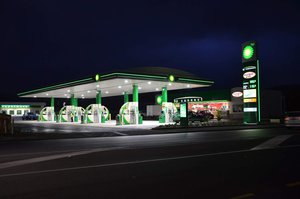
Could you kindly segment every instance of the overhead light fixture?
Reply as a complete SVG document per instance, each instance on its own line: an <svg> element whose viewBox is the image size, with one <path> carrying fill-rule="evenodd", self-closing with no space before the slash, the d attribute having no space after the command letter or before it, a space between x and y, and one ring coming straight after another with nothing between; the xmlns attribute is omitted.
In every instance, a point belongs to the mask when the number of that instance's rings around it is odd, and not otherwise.
<svg viewBox="0 0 300 199"><path fill-rule="evenodd" d="M50 94L46 93L46 97L47 96Z"/></svg>
<svg viewBox="0 0 300 199"><path fill-rule="evenodd" d="M138 87L139 90L143 88L139 87Z"/></svg>
<svg viewBox="0 0 300 199"><path fill-rule="evenodd" d="M190 85L188 83L187 87L190 88Z"/></svg>
<svg viewBox="0 0 300 199"><path fill-rule="evenodd" d="M118 86L119 89L123 88L121 87L123 86Z"/></svg>
<svg viewBox="0 0 300 199"><path fill-rule="evenodd" d="M64 96L67 96L67 94L64 94Z"/></svg>
<svg viewBox="0 0 300 199"><path fill-rule="evenodd" d="M85 97L82 97L82 99L85 99Z"/></svg>
<svg viewBox="0 0 300 199"><path fill-rule="evenodd" d="M70 92L70 90L67 90L67 92Z"/></svg>
<svg viewBox="0 0 300 199"><path fill-rule="evenodd" d="M37 98L37 96L34 96L34 98Z"/></svg>
<svg viewBox="0 0 300 199"><path fill-rule="evenodd" d="M159 91L159 88L154 89L157 91Z"/></svg>
<svg viewBox="0 0 300 199"><path fill-rule="evenodd" d="M148 83L150 86L152 82L149 81Z"/></svg>
<svg viewBox="0 0 300 199"><path fill-rule="evenodd" d="M96 85L97 88L101 87L99 86L101 85Z"/></svg>
<svg viewBox="0 0 300 199"><path fill-rule="evenodd" d="M92 92L88 90L87 93L88 93Z"/></svg>
<svg viewBox="0 0 300 199"><path fill-rule="evenodd" d="M104 92L107 94L110 92L108 91Z"/></svg>
<svg viewBox="0 0 300 199"><path fill-rule="evenodd" d="M172 84L170 83L167 85L172 86Z"/></svg>
<svg viewBox="0 0 300 199"><path fill-rule="evenodd" d="M123 81L126 83L128 83L128 80Z"/></svg>
<svg viewBox="0 0 300 199"><path fill-rule="evenodd" d="M84 97L84 94L80 95L83 97Z"/></svg>

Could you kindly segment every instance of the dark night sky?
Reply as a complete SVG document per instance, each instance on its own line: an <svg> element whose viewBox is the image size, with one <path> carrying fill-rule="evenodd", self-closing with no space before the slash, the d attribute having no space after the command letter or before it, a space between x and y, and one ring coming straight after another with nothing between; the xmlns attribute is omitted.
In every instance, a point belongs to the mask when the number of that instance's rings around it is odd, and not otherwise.
<svg viewBox="0 0 300 199"><path fill-rule="evenodd" d="M0 87L1 91L0 101L15 99L18 92L85 77L110 70L146 66L160 66L171 67L186 70L205 78L215 80L215 88L229 88L241 85L241 43L248 40L254 40L258 41L261 64L262 88L291 84L300 84L298 59L300 44L300 7L298 1L278 0L267 1L259 0L246 1L214 0L205 1L195 0L175 0L105 1L97 0L85 1L74 0L70 1L38 0L0 0L0 20L1 24L0 39L0 62L1 70Z"/></svg>

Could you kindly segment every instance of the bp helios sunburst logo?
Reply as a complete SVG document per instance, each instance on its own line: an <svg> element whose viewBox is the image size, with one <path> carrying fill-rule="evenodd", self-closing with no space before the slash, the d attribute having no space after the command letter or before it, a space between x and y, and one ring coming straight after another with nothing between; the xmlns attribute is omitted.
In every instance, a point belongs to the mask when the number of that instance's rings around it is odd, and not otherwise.
<svg viewBox="0 0 300 199"><path fill-rule="evenodd" d="M248 59L252 58L252 57L254 53L254 49L251 45L247 45L243 50L243 58L247 60Z"/></svg>

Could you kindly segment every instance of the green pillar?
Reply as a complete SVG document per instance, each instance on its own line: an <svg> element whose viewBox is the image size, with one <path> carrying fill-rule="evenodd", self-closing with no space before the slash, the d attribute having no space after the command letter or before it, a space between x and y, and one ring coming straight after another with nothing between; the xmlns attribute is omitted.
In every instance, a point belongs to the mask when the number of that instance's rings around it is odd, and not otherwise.
<svg viewBox="0 0 300 199"><path fill-rule="evenodd" d="M71 102L70 100L71 104L72 105L76 107L78 106L78 99L75 98L74 94L72 94L71 97Z"/></svg>
<svg viewBox="0 0 300 199"><path fill-rule="evenodd" d="M51 107L54 107L55 105L55 100L53 96L51 99Z"/></svg>
<svg viewBox="0 0 300 199"><path fill-rule="evenodd" d="M101 92L102 91L97 91L96 100L96 104L101 104L102 103Z"/></svg>
<svg viewBox="0 0 300 199"><path fill-rule="evenodd" d="M124 103L130 102L129 101L129 97L128 92L124 92Z"/></svg>
<svg viewBox="0 0 300 199"><path fill-rule="evenodd" d="M139 85L135 84L133 86L133 102L138 102L138 86Z"/></svg>
<svg viewBox="0 0 300 199"><path fill-rule="evenodd" d="M168 102L167 88L168 87L163 87L162 90L162 104L164 102Z"/></svg>

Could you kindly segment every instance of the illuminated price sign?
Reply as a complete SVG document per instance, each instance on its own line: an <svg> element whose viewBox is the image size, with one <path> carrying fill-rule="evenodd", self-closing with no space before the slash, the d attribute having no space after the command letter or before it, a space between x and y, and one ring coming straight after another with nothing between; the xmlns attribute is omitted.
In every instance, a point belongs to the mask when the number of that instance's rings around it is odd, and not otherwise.
<svg viewBox="0 0 300 199"><path fill-rule="evenodd" d="M242 45L242 56L243 70L242 68L243 74L243 87L244 117L244 123L259 123L260 121L260 105L259 70L259 62L258 58L256 42L247 42L243 44Z"/></svg>
<svg viewBox="0 0 300 199"><path fill-rule="evenodd" d="M187 115L186 114L187 110L186 112L187 105L186 107L187 104L185 102L184 104L180 104L180 117L182 118L186 118Z"/></svg>

